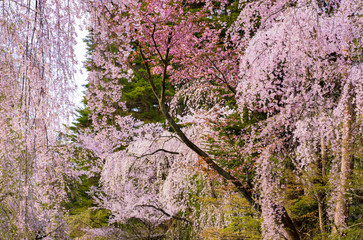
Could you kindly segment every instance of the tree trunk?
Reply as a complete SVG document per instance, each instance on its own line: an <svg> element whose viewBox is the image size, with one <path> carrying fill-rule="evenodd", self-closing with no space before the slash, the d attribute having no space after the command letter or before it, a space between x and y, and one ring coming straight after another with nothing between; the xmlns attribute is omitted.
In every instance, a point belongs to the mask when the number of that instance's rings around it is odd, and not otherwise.
<svg viewBox="0 0 363 240"><path fill-rule="evenodd" d="M207 163L209 167L215 171L222 177L226 180L230 181L236 188L239 193L244 197L253 208L260 212L261 212L261 207L258 202L254 199L252 194L253 190L249 186L245 186L238 179L218 165L208 154L192 142L184 133L179 126L174 120L170 114L166 105L165 100L166 81L167 77L168 57L170 48L167 49L165 58L160 60L164 63L164 67L162 77L161 92L159 96L159 94L152 77L150 69L141 48L140 49L140 53L144 61L144 65L147 72L147 78L143 77L148 80L156 98L158 99L160 109L162 113L165 117L167 121L181 141L199 156ZM283 206L278 206L281 211L281 221L287 240L300 240L299 234L296 228L286 210ZM141 76L145 76L134 68L129 64L130 67L136 70L136 72ZM172 38L172 34L170 34L168 40L168 44L170 44Z"/></svg>
<svg viewBox="0 0 363 240"><path fill-rule="evenodd" d="M319 221L319 225L321 234L321 239L324 240L326 239L325 236L324 218L325 208L324 204L320 198L318 200Z"/></svg>
<svg viewBox="0 0 363 240"><path fill-rule="evenodd" d="M343 127L342 131L341 166L339 180L339 190L338 195L336 200L336 204L334 220L335 227L334 232L337 233L342 234L345 227L346 229L348 219L349 211L349 205L347 199L347 192L349 188L349 179L351 178L353 167L353 150L352 127L353 117L354 117L352 105L349 97L345 102Z"/></svg>
<svg viewBox="0 0 363 240"><path fill-rule="evenodd" d="M236 187L238 192L249 202L251 206L255 208L256 210L261 211L260 205L253 199L252 194L252 190L248 186L246 187L236 178L228 172L226 171L211 159L209 155L193 143L189 139L181 130L174 120L170 115L165 104L164 99L159 99L159 105L161 110L166 119L175 132L180 138L190 149L196 153L214 170L221 176L225 179L229 181ZM285 233L285 237L289 240L300 240L299 234L289 215L284 207L280 206L279 205L279 209L281 209L281 222L283 226Z"/></svg>
<svg viewBox="0 0 363 240"><path fill-rule="evenodd" d="M324 222L325 214L325 204L324 200L325 196L325 191L319 188L317 194L318 207L319 217L319 226L322 240L325 240L325 220ZM324 136L322 134L321 139L321 147L320 145L321 150L321 154L320 161L318 164L318 178L323 188L324 185L325 187L326 182L325 178L326 174L326 165L327 159L326 152L326 148Z"/></svg>

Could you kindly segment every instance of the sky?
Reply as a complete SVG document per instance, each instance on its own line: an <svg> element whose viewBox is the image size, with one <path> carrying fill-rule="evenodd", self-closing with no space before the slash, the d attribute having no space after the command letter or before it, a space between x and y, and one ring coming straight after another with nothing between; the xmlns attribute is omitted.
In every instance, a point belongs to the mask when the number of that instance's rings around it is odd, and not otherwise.
<svg viewBox="0 0 363 240"><path fill-rule="evenodd" d="M80 29L80 28L81 20L77 21L77 35L78 35L76 39L77 43L75 47L75 52L78 63L77 68L77 72L75 76L75 80L77 85L77 87L74 98L74 103L76 104L76 108L82 107L83 106L82 102L84 95L85 88L83 87L87 82L87 72L85 68L83 66L86 59L86 55L87 51L86 50L87 46L83 39L85 39L88 34L88 31L84 29Z"/></svg>

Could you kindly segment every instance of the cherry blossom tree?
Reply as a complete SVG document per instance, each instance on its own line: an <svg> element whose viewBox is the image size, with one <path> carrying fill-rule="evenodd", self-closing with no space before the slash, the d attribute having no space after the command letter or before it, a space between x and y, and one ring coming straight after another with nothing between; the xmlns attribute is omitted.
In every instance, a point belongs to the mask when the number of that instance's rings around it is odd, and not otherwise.
<svg viewBox="0 0 363 240"><path fill-rule="evenodd" d="M95 112L93 122L105 123L106 118L97 119L98 113L105 115L115 112L114 103L119 101L122 91L117 81L101 81L102 78L131 78L132 74L136 74L148 80L159 103L160 110L181 141L197 154L221 176L232 183L255 209L260 209L259 204L252 196L253 190L217 164L210 155L186 136L171 114L165 93L168 87L179 86L185 89L190 86L184 93L190 93L184 96L206 104L215 104L223 100L223 95L234 95L237 82L238 59L227 43L224 48L220 42L222 31L211 22L203 20L214 16L223 11L227 2L221 1L208 1L200 3L199 1L140 1L121 2L117 1L95 1L90 5L96 48L93 54L93 61L104 71L92 71L90 78L90 95L89 102L91 109ZM298 234L290 218L283 207L280 207L283 224L287 234L292 238L298 238ZM135 64L134 60L138 57L142 59L142 64ZM196 13L191 11L194 5L200 8ZM204 94L192 94L190 89L197 91ZM113 46L119 47L116 51Z"/></svg>
<svg viewBox="0 0 363 240"><path fill-rule="evenodd" d="M70 97L73 87L72 83L75 63L73 49L75 42L74 18L78 14L76 10L78 5L70 1L18 0L2 0L0 4L0 85L0 120L1 124L0 143L0 176L1 181L0 202L0 235L2 239L19 239L66 238L65 231L66 227L63 218L64 212L60 204L65 198L63 174L67 172L68 167L57 148L59 142L58 135L62 125L69 116Z"/></svg>

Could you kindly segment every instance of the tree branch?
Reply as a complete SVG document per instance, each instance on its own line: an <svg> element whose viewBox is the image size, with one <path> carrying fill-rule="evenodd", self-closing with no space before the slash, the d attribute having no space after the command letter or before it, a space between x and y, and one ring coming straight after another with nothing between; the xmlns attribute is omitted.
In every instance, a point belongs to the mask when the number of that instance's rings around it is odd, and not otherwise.
<svg viewBox="0 0 363 240"><path fill-rule="evenodd" d="M157 45L154 34L155 34L156 28L156 24L154 24L154 26L151 37L157 52L161 60L164 64L166 64L165 61L162 56Z"/></svg>
<svg viewBox="0 0 363 240"><path fill-rule="evenodd" d="M192 225L193 223L190 221L184 218L173 215L172 215L168 213L164 210L161 208L159 208L153 205L143 204L145 205L138 205L135 207L147 207L152 208L161 212L165 215L174 219L186 222L187 223Z"/></svg>
<svg viewBox="0 0 363 240"><path fill-rule="evenodd" d="M140 155L142 156L137 156L136 159L138 159L148 156L153 155L159 152L163 152L176 155L180 154L181 153L177 152L170 151L163 149L159 149L151 153Z"/></svg>
<svg viewBox="0 0 363 240"><path fill-rule="evenodd" d="M167 73L167 69L169 60L170 46L171 41L172 37L172 33L170 30L169 34L167 44L166 56L165 57L163 73L162 78L162 82L161 97L161 101L163 101L164 103L165 97L166 85Z"/></svg>
<svg viewBox="0 0 363 240"><path fill-rule="evenodd" d="M225 83L228 88L235 94L236 94L236 89L229 84L226 78L224 73L220 70L212 60L206 55L206 57L216 69L222 76L222 78L218 77L223 83Z"/></svg>
<svg viewBox="0 0 363 240"><path fill-rule="evenodd" d="M149 65L145 56L142 50L141 46L140 46L137 44L140 50L140 54L143 60L143 63L147 72L147 76L146 76L139 71L138 70L138 74L142 74L139 76L141 76L145 79L148 80L149 83L152 88L152 90L154 94L159 101L160 97L158 93L157 89L152 78L152 76ZM128 61L129 66L133 67L133 65Z"/></svg>

